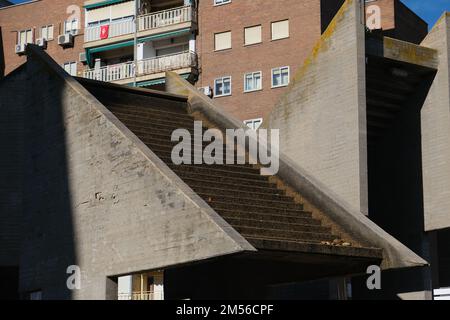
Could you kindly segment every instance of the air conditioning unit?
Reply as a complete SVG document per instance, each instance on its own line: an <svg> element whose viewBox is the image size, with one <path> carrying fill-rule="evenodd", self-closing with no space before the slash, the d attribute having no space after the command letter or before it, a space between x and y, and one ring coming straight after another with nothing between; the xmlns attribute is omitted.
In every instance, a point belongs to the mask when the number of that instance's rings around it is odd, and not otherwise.
<svg viewBox="0 0 450 320"><path fill-rule="evenodd" d="M73 44L73 35L71 34L65 34L58 36L58 44L62 46L72 46Z"/></svg>
<svg viewBox="0 0 450 320"><path fill-rule="evenodd" d="M87 63L87 59L86 54L87 53L83 52L79 54L79 61L83 63Z"/></svg>
<svg viewBox="0 0 450 320"><path fill-rule="evenodd" d="M15 53L18 54L24 54L26 51L26 44L17 44L15 47Z"/></svg>
<svg viewBox="0 0 450 320"><path fill-rule="evenodd" d="M207 86L206 87L202 87L198 89L201 92L207 96L211 98L213 97L213 92L211 87Z"/></svg>
<svg viewBox="0 0 450 320"><path fill-rule="evenodd" d="M44 38L39 38L37 39L36 40L36 45L38 45L38 46L43 48L44 49L48 48L47 47L47 40Z"/></svg>

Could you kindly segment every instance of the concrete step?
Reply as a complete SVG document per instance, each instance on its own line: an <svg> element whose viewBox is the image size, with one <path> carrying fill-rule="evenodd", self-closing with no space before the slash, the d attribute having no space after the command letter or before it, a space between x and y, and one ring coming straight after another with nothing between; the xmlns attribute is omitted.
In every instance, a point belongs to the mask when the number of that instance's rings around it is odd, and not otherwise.
<svg viewBox="0 0 450 320"><path fill-rule="evenodd" d="M224 165L219 168L202 165L190 165L174 165L173 163L169 163L165 162L172 170L181 175L184 173L191 173L196 174L209 175L213 176L217 178L221 177L246 179L260 181L268 181L268 177L259 175L259 170L255 174L249 173L244 173L239 170L239 168L233 168L233 166L228 166Z"/></svg>
<svg viewBox="0 0 450 320"><path fill-rule="evenodd" d="M177 129L183 129L189 131L194 138L194 124L192 123L189 125L182 125L181 127L179 123L172 122L168 122L156 121L144 119L137 121L139 120L120 119L129 129L133 131L134 129L139 130L150 130L154 131L154 130L173 133L172 132ZM202 127L202 134L209 128Z"/></svg>
<svg viewBox="0 0 450 320"><path fill-rule="evenodd" d="M139 121L138 123L156 122L170 126L177 127L193 127L194 123L193 119L189 120L185 119L179 120L181 119L175 119L169 115L165 116L160 116L156 115L152 116L146 116L131 114L127 114L120 112L113 112L114 115L120 120L125 123L132 123L135 121Z"/></svg>
<svg viewBox="0 0 450 320"><path fill-rule="evenodd" d="M300 213L291 214L287 213L283 214L283 213L276 214L262 213L247 211L243 212L243 211L224 209L218 209L218 211L225 220L238 219L260 220L265 221L271 221L275 220L281 223L294 224L305 225L318 226L322 225L320 221L312 218L312 213L304 211Z"/></svg>
<svg viewBox="0 0 450 320"><path fill-rule="evenodd" d="M249 201L242 199L238 199L234 198L234 201L226 202L217 201L211 202L208 198L204 198L205 202L207 202L211 207L217 211L221 212L223 210L242 212L252 212L273 215L291 215L291 216L296 214L300 215L304 213L303 206L299 204L295 207L291 207L275 206L270 203L264 202L260 200L254 201ZM236 202L239 201L239 203Z"/></svg>
<svg viewBox="0 0 450 320"><path fill-rule="evenodd" d="M281 230L289 230L301 232L324 233L331 233L331 228L327 227L308 224L304 224L288 223L272 220L265 219L261 220L242 218L228 218L224 220L226 220L230 225L234 226L238 226L258 228L265 228Z"/></svg>
<svg viewBox="0 0 450 320"><path fill-rule="evenodd" d="M236 165L214 164L210 165L204 164L199 165L193 164L185 164L177 165L173 164L172 157L163 157L159 154L155 152L161 160L162 160L171 167L173 166L177 167L181 166L187 169L192 168L194 169L201 168L224 171L231 172L240 173L245 174L260 175L260 169L248 164L246 165ZM192 155L191 161L194 161L194 157Z"/></svg>
<svg viewBox="0 0 450 320"><path fill-rule="evenodd" d="M189 121L193 122L194 118L190 115L186 113L177 113L168 111L164 111L156 109L149 107L148 108L144 107L140 108L136 107L125 107L111 106L111 105L107 107L111 112L119 114L130 115L138 115L144 118L148 117L149 118L161 118L177 120L182 121Z"/></svg>
<svg viewBox="0 0 450 320"><path fill-rule="evenodd" d="M276 184L267 182L261 185L252 185L253 181L250 180L248 185L246 185L241 182L243 180L234 180L239 183L229 183L223 182L215 183L212 187L208 187L214 179L209 180L211 181L201 179L193 178L185 178L184 181L189 185L196 188L215 189L226 189L232 191L241 192L239 191L271 194L286 195L285 191L278 189Z"/></svg>
<svg viewBox="0 0 450 320"><path fill-rule="evenodd" d="M252 186L261 187L265 188L273 185L267 180L259 180L249 179L241 177L220 176L211 176L208 172L202 173L192 172L180 170L175 172L184 180L194 180L199 181L197 180L206 181L214 185L219 186L223 184L230 184L242 186Z"/></svg>
<svg viewBox="0 0 450 320"><path fill-rule="evenodd" d="M151 111L169 114L185 115L189 115L186 104L184 108L178 107L170 108L166 105L164 106L152 103L146 104L141 102L141 101L137 103L133 103L132 98L133 97L129 97L130 101L126 101L126 103L111 101L108 104L108 108L115 109L133 110L142 111Z"/></svg>
<svg viewBox="0 0 450 320"><path fill-rule="evenodd" d="M256 238L260 237L264 238L281 239L292 241L302 241L315 242L319 243L323 241L332 241L338 238L330 233L319 233L303 232L283 230L263 228L246 227L238 226L233 226L234 229L240 233L246 238L249 237Z"/></svg>
<svg viewBox="0 0 450 320"><path fill-rule="evenodd" d="M275 203L282 202L288 202L293 203L293 198L284 195L276 194L263 193L244 191L235 191L224 188L213 188L202 186L192 186L192 189L200 195L205 198L217 199L221 199L222 196L227 198L236 198L243 199L245 198L250 199L254 199L269 200Z"/></svg>
<svg viewBox="0 0 450 320"><path fill-rule="evenodd" d="M303 211L303 205L295 203L293 200L287 201L278 201L266 198L246 197L242 195L238 197L223 195L212 195L208 193L206 194L202 193L198 193L202 198L207 200L208 203L213 205L216 203L232 203L235 205L241 205L262 206L266 207L267 206L281 210L296 210Z"/></svg>
<svg viewBox="0 0 450 320"><path fill-rule="evenodd" d="M210 187L209 185L205 185L205 183L194 182L189 184L193 190L200 193L223 194L234 196L238 196L242 195L246 196L254 195L258 197L266 196L273 199L293 199L286 196L286 194L281 190L274 188L260 188L244 187L242 188L238 185L233 185L229 186L219 185L221 186L215 185Z"/></svg>
<svg viewBox="0 0 450 320"><path fill-rule="evenodd" d="M257 237L249 235L245 235L246 240L253 245L256 249L292 252L316 253L327 254L337 256L348 256L366 258L374 258L383 259L383 253L381 249L375 248L368 248L356 246L332 246L310 241L293 241L289 239L279 238Z"/></svg>

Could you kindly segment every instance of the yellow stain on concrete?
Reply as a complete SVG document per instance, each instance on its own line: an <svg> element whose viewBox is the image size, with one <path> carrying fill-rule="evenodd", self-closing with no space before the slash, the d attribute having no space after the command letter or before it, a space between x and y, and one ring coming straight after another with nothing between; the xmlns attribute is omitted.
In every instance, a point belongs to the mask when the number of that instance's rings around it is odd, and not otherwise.
<svg viewBox="0 0 450 320"><path fill-rule="evenodd" d="M387 37L384 37L384 55L385 57L413 64L420 65L433 68L437 68L438 62L437 50L432 49L407 42Z"/></svg>
<svg viewBox="0 0 450 320"><path fill-rule="evenodd" d="M300 79L301 79L308 69L311 64L316 60L320 52L324 51L328 49L328 41L336 31L339 22L343 20L347 11L354 1L355 0L346 0L327 28L321 36L319 40L313 48L311 53L309 57L305 60L303 65L295 75L290 86L293 86Z"/></svg>

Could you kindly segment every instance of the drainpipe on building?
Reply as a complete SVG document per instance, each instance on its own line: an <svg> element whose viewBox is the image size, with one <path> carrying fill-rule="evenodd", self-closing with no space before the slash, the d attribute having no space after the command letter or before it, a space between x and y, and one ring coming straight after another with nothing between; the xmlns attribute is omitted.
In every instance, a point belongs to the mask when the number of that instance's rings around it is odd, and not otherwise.
<svg viewBox="0 0 450 320"><path fill-rule="evenodd" d="M137 43L138 23L138 17L140 6L140 0L135 0L135 21L134 40L134 45L133 43L134 50L134 77L133 86L136 87L137 77L138 66L137 65Z"/></svg>

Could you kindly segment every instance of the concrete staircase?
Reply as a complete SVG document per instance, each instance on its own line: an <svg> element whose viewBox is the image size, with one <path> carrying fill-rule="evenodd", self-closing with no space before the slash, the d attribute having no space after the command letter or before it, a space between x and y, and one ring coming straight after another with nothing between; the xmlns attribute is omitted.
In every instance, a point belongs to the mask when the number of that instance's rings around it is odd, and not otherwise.
<svg viewBox="0 0 450 320"><path fill-rule="evenodd" d="M321 221L313 217L312 213L304 210L303 204L297 202L268 178L260 175L260 168L256 165L174 165L171 159L172 148L179 142L171 142L172 132L177 129L187 129L193 137L195 117L187 112L187 108L143 104L141 99L135 100L132 93L121 93L120 99L110 98L104 93L96 97L184 181L237 231L255 247L259 249L331 254L375 258L381 258L381 249L364 248L353 243L347 243L331 232L331 228L323 225ZM208 143L193 145L193 149L203 149ZM90 92L96 94L95 89Z"/></svg>

